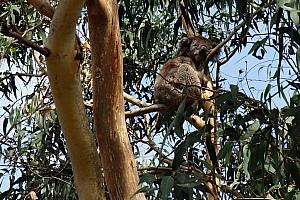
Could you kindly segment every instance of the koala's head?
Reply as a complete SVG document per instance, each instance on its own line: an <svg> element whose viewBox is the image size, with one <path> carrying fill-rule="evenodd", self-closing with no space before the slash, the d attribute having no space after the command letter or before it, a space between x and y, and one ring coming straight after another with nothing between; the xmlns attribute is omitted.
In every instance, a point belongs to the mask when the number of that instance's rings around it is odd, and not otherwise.
<svg viewBox="0 0 300 200"><path fill-rule="evenodd" d="M215 46L213 42L210 40L201 36L196 36L192 37L184 38L180 41L178 51L178 56L187 56L191 58L195 61L196 64L199 64L205 60L207 56L210 52Z"/></svg>

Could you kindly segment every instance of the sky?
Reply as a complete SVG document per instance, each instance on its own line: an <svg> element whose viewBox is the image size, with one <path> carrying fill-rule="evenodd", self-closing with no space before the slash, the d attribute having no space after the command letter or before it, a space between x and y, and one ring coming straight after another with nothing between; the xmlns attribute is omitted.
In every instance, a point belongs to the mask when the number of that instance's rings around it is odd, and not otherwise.
<svg viewBox="0 0 300 200"><path fill-rule="evenodd" d="M275 50L269 47L266 48L267 53L265 55L263 59L259 60L250 54L248 54L251 48L251 45L249 45L245 48L243 48L241 52L237 52L228 62L221 67L221 78L225 78L228 80L224 81L223 87L228 89L230 84L233 84L238 86L240 90L244 91L247 95L252 96L252 94L255 99L259 100L262 92L265 91L267 84L271 84L271 94L277 91L277 84L276 79L271 79L275 72L278 66L278 53L275 52ZM291 75L289 74L290 68L285 61L282 62L281 81L285 87L287 84L286 79L291 80ZM276 107L281 108L287 105L283 98L276 94L272 99L272 107ZM284 91L288 99L292 95L292 91L288 88Z"/></svg>

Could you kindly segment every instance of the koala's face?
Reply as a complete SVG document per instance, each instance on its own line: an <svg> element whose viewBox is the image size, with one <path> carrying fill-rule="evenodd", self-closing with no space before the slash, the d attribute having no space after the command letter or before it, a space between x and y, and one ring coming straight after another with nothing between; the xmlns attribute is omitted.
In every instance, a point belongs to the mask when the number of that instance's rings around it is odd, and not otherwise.
<svg viewBox="0 0 300 200"><path fill-rule="evenodd" d="M213 45L211 41L205 38L197 38L199 37L192 39L190 44L189 53L192 58L195 58L196 61L200 61L201 59L205 59L207 55L208 55L210 51L213 47Z"/></svg>
<svg viewBox="0 0 300 200"><path fill-rule="evenodd" d="M179 46L178 55L181 56L186 56L190 57L197 62L200 62L206 59L206 57L210 52L213 49L214 45L210 40L200 36L196 36L194 37L185 38L180 42Z"/></svg>

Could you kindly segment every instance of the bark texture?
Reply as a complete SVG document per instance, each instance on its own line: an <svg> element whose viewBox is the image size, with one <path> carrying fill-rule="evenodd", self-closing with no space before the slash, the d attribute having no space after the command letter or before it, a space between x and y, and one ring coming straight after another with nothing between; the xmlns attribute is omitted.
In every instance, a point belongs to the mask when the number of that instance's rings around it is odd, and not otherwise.
<svg viewBox="0 0 300 200"><path fill-rule="evenodd" d="M46 59L48 67L48 73L50 84L60 123L66 140L68 151L72 165L76 188L80 200L85 200L104 199L104 182L101 173L101 166L94 139L90 130L83 103L82 91L79 74L79 63L75 58L76 54L75 45L75 32L76 22L80 14L84 1L82 0L65 0L60 2L53 17L47 42L45 46L49 49L50 54Z"/></svg>
<svg viewBox="0 0 300 200"><path fill-rule="evenodd" d="M123 72L121 52L120 32L118 14L118 7L116 1L98 0L88 0L87 3L92 57L93 79L93 99L94 117L101 158L107 188L111 199L116 200L145 199L143 194L135 194L138 190L138 178L136 165L128 138L125 121L123 91Z"/></svg>

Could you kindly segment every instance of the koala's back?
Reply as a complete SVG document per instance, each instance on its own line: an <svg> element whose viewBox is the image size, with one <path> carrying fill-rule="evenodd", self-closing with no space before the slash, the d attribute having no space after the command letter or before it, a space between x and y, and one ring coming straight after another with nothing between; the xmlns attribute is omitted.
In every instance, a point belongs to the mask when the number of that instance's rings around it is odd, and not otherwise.
<svg viewBox="0 0 300 200"><path fill-rule="evenodd" d="M169 106L174 107L178 107L184 95L187 95L188 102L192 102L195 100L200 99L201 91L201 85L195 65L193 61L190 57L181 56L171 59L166 63L165 63L156 79L154 87L154 95L156 102L161 103L167 104ZM184 88L186 88L187 94L184 94Z"/></svg>

